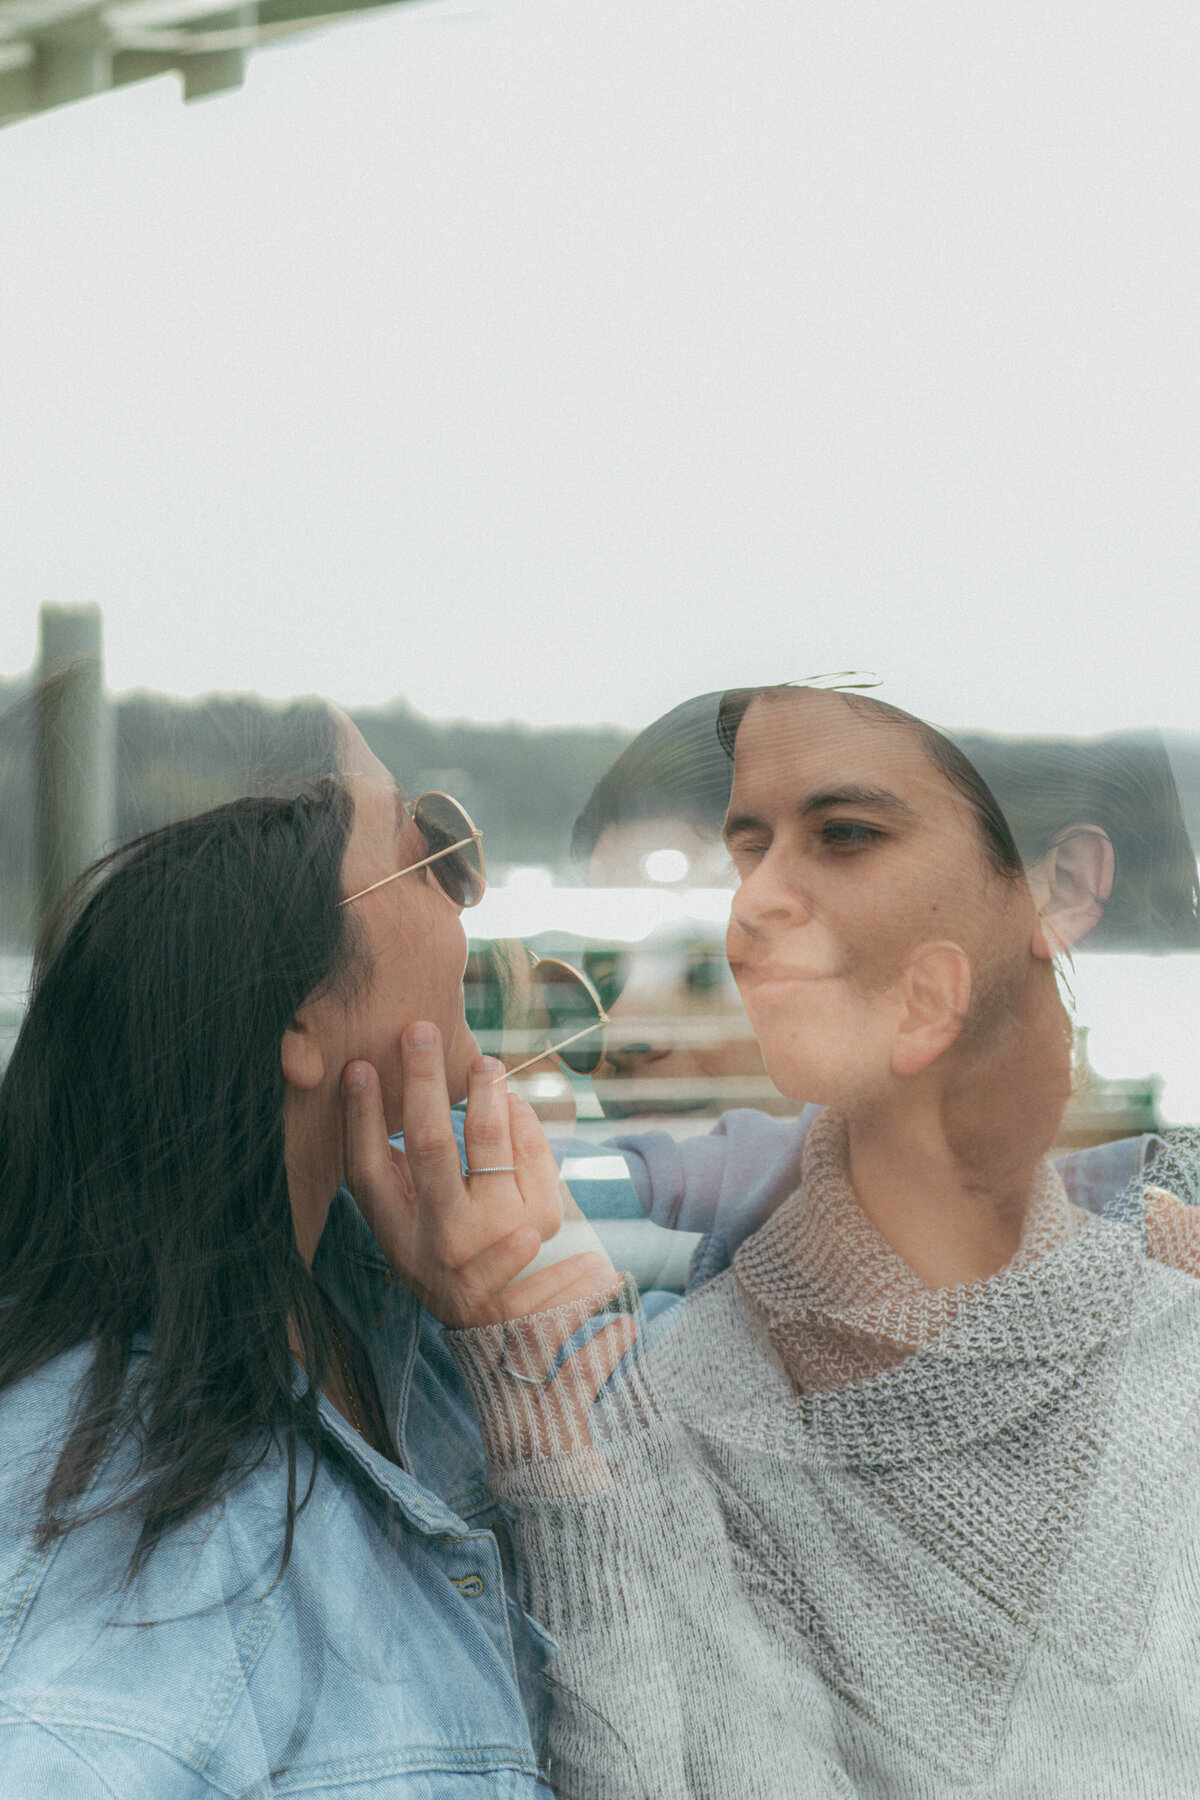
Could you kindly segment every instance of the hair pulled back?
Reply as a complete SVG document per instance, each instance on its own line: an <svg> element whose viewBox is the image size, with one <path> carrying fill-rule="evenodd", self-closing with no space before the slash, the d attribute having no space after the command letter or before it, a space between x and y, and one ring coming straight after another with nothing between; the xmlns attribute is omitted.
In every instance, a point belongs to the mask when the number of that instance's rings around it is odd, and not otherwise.
<svg viewBox="0 0 1200 1800"><path fill-rule="evenodd" d="M962 733L957 742L916 717L871 696L832 689L861 716L903 725L914 733L930 761L970 805L988 858L998 873L1015 877L1037 865L1064 826L1086 822L1100 827L1110 838L1116 859L1116 881L1101 918L1086 941L1089 948L1149 951L1200 950L1200 887L1195 856L1165 746L1157 732L1126 732L1093 739L1038 738L1022 739ZM805 691L802 684L731 690L722 699L717 721L718 738L732 759L738 729L751 704Z"/></svg>
<svg viewBox="0 0 1200 1800"><path fill-rule="evenodd" d="M733 769L715 734L722 695L714 691L683 702L645 728L622 751L593 789L573 828L571 849L578 862L590 858L605 830L659 818L685 821L702 834L719 836L729 800Z"/></svg>

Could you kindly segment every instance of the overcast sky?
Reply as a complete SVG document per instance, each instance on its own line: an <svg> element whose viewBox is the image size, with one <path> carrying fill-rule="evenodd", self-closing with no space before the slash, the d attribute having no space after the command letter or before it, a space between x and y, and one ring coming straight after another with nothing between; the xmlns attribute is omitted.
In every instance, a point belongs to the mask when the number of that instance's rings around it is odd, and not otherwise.
<svg viewBox="0 0 1200 1800"><path fill-rule="evenodd" d="M101 601L113 687L325 692L352 704L404 695L431 714L641 723L691 691L856 667L885 676L884 695L948 724L1089 731L1148 722L1196 728L1200 582L1197 331L1200 314L1200 20L1194 3L733 0L431 0L257 54L243 92L186 107L169 77L0 131L0 674L29 667L40 599Z"/></svg>

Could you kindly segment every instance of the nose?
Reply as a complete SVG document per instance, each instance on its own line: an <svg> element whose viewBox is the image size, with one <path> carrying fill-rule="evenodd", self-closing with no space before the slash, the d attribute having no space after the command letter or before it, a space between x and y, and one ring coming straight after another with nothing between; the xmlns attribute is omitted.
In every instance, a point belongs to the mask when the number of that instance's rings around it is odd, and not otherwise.
<svg viewBox="0 0 1200 1800"><path fill-rule="evenodd" d="M644 948L633 952L627 960L622 988L610 1004L605 1060L617 1074L637 1074L670 1055L674 1045L673 1021L681 1009L679 954Z"/></svg>
<svg viewBox="0 0 1200 1800"><path fill-rule="evenodd" d="M807 892L793 879L789 879L781 856L768 851L747 874L734 894L727 937L727 944L730 960L735 960L735 948L739 943L759 938L783 927L805 923L812 915L812 906Z"/></svg>

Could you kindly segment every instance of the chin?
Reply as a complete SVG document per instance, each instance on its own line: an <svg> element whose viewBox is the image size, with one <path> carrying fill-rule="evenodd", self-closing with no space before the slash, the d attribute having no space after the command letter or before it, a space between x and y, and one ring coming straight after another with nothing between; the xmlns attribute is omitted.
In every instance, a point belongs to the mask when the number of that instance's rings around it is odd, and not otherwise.
<svg viewBox="0 0 1200 1800"><path fill-rule="evenodd" d="M785 1057L777 1060L764 1053L764 1062L767 1076L783 1097L798 1104L836 1105L838 1101L829 1091L830 1085L827 1071L823 1077L821 1072L808 1065L797 1066L796 1062Z"/></svg>

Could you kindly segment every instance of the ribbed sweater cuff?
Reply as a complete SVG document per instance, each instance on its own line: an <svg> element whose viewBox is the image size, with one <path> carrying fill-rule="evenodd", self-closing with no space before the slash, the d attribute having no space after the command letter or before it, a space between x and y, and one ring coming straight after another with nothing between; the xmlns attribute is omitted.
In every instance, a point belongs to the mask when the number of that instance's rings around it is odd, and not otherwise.
<svg viewBox="0 0 1200 1800"><path fill-rule="evenodd" d="M467 1383L479 1417L494 1490L503 1498L554 1498L598 1492L612 1485L614 1461L636 1455L664 1430L647 1378L642 1348L644 1322L636 1284L626 1275L621 1292L610 1298L600 1293L560 1307L499 1324L442 1333Z"/></svg>

